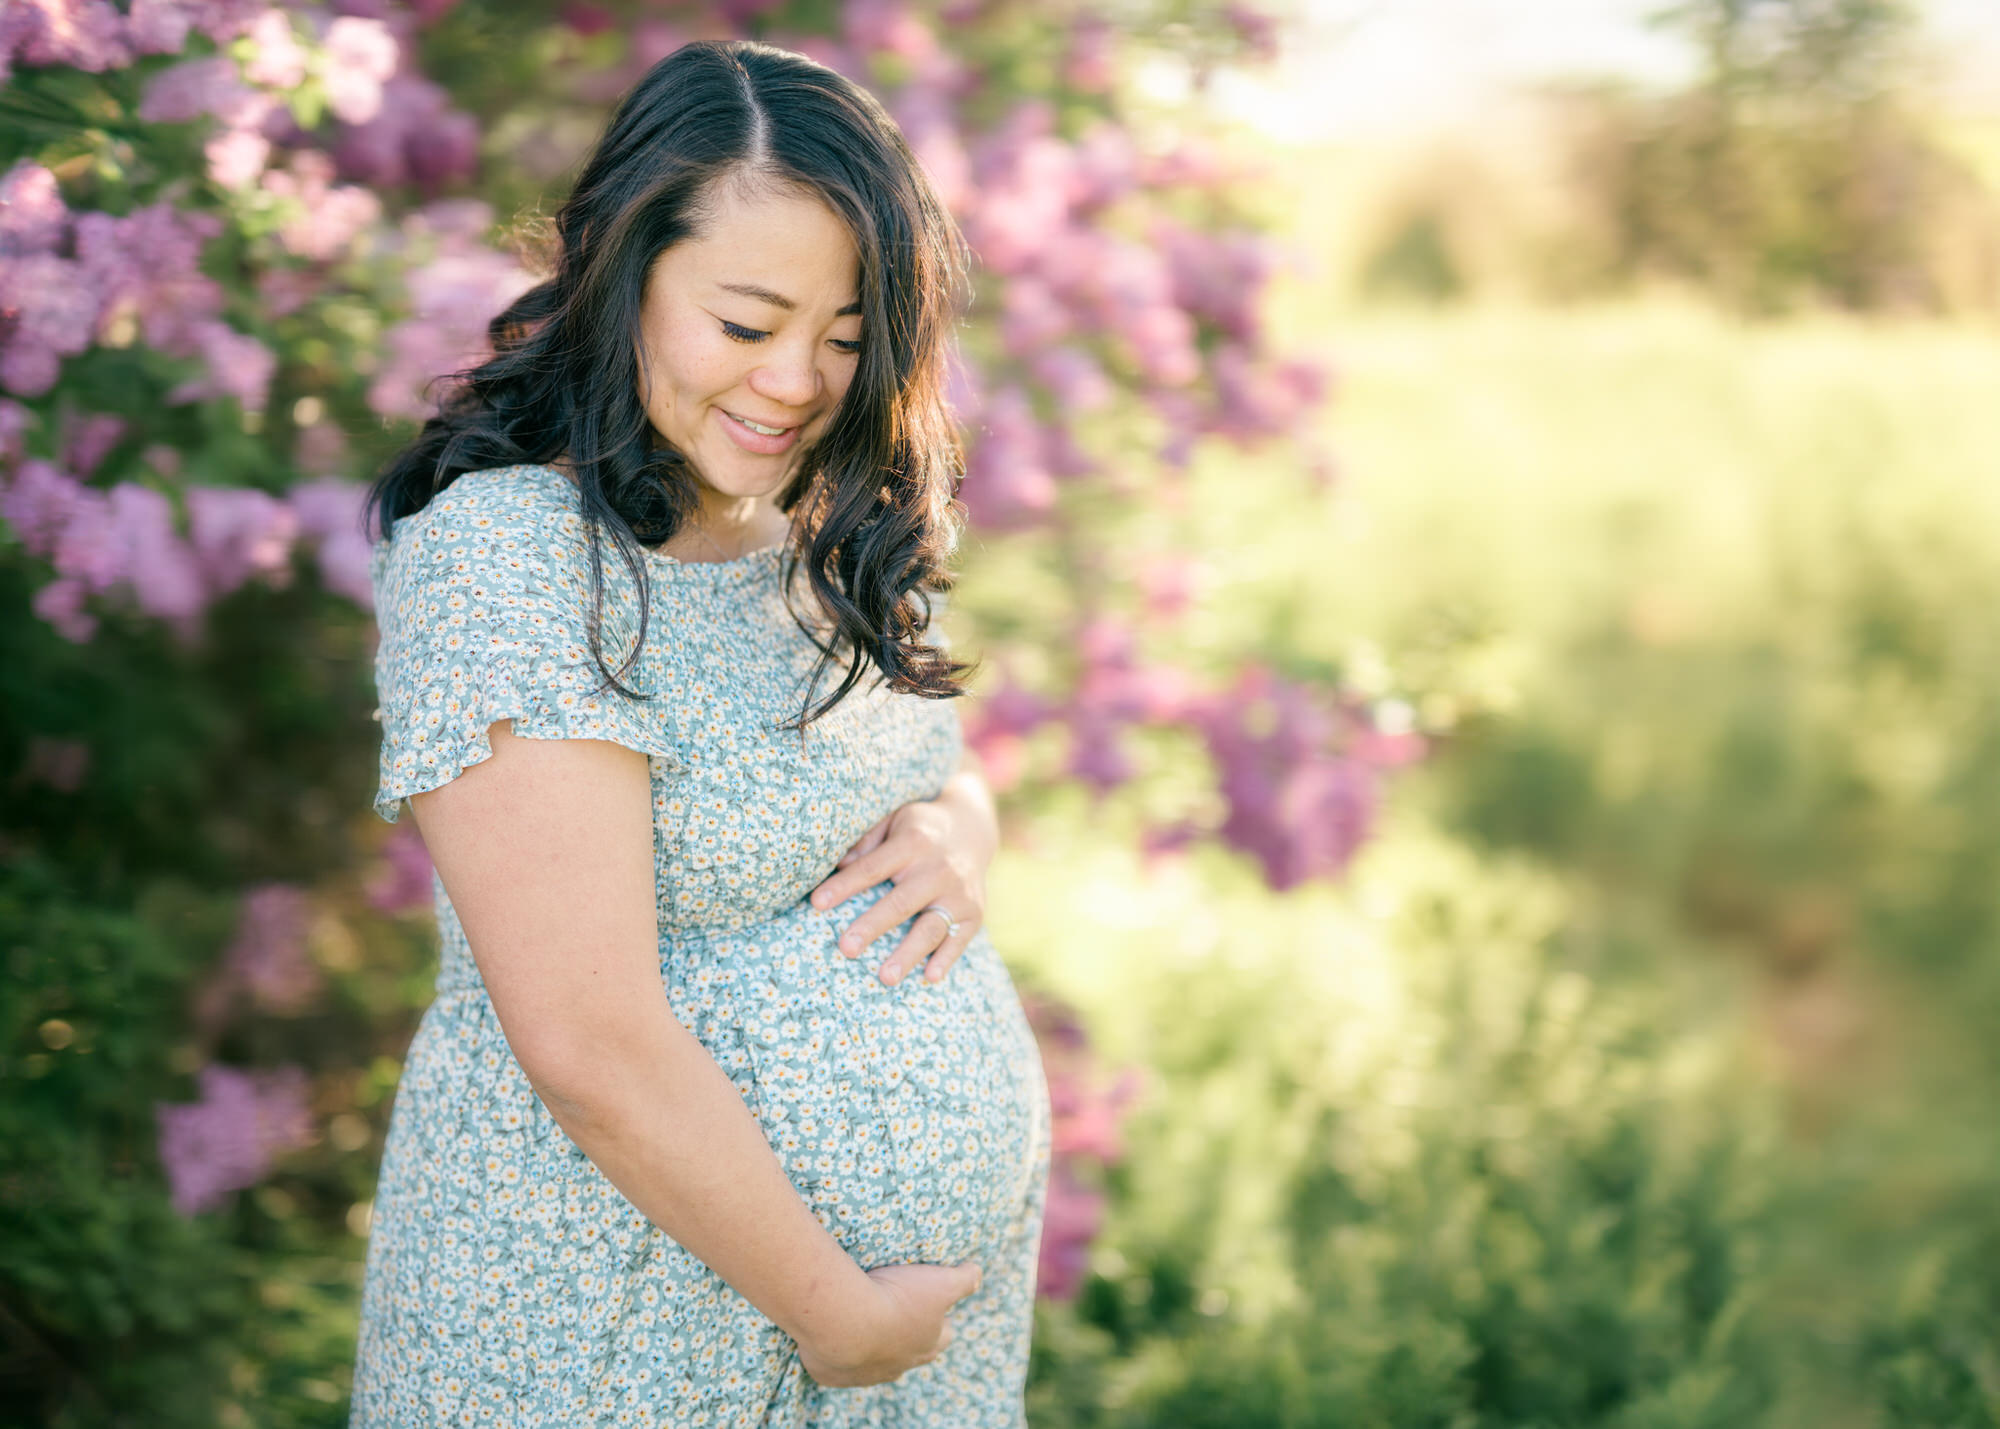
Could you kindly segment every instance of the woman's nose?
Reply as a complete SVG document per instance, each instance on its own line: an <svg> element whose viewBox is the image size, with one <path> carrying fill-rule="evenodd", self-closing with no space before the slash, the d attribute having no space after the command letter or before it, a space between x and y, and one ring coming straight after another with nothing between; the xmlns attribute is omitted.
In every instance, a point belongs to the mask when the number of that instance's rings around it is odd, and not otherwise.
<svg viewBox="0 0 2000 1429"><path fill-rule="evenodd" d="M801 408L810 404L820 391L820 375L809 352L797 349L775 351L769 360L753 370L748 383L759 395L790 408Z"/></svg>

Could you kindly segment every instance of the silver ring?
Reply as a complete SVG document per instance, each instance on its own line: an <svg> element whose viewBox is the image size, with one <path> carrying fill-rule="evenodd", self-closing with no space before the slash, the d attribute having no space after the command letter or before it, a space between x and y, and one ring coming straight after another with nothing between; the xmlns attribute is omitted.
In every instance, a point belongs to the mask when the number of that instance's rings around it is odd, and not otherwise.
<svg viewBox="0 0 2000 1429"><path fill-rule="evenodd" d="M919 911L919 918L924 913L936 913L945 919L948 926L946 936L947 940L956 934L959 926L957 921L942 905L932 904Z"/></svg>

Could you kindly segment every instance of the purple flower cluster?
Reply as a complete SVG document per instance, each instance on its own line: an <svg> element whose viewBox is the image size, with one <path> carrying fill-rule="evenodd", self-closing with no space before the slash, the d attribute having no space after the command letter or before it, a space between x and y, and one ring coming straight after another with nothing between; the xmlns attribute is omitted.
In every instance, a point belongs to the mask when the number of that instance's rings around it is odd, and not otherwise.
<svg viewBox="0 0 2000 1429"><path fill-rule="evenodd" d="M1283 891L1311 877L1341 873L1371 833L1377 813L1383 772L1420 758L1425 743L1416 733L1386 730L1367 705L1330 698L1324 693L1254 666L1242 672L1232 689L1200 701L1190 713L1207 740L1228 814L1218 832L1226 842L1258 858L1270 886Z"/></svg>
<svg viewBox="0 0 2000 1429"><path fill-rule="evenodd" d="M1053 1300L1073 1299L1087 1270L1088 1249L1101 1227L1107 1200L1091 1181L1124 1155L1119 1124L1141 1094L1143 1083L1137 1069L1126 1068L1107 1084L1100 1076L1086 1034L1073 1009L1052 998L1031 993L1022 999L1040 1048L1051 1100L1052 1164L1039 1253L1037 1294Z"/></svg>
<svg viewBox="0 0 2000 1429"><path fill-rule="evenodd" d="M428 388L434 380L476 364L490 354L487 327L493 317L537 281L519 262L485 245L481 238L493 219L489 206L474 200L441 200L413 213L403 222L402 239L408 254L426 254L409 268L410 316L390 327L383 337L384 362L368 389L368 404L385 417L423 419L436 409Z"/></svg>
<svg viewBox="0 0 2000 1429"><path fill-rule="evenodd" d="M366 894L370 906L382 913L393 915L412 912L428 912L433 906L433 865L419 831L413 821L406 820L396 825L383 843L380 862L369 879Z"/></svg>
<svg viewBox="0 0 2000 1429"><path fill-rule="evenodd" d="M199 1074L199 1100L189 1104L155 1103L159 1155L168 1179L172 1203L180 1214L190 1216L223 1205L230 1193L258 1183L282 1153L312 1144L314 1137L305 1073L297 1066L250 1072L212 1063Z"/></svg>
<svg viewBox="0 0 2000 1429"><path fill-rule="evenodd" d="M236 933L223 958L223 979L246 992L257 1009L280 1015L296 1014L310 1004L323 987L323 977L307 953L306 943L311 904L304 890L285 883L267 883L251 888L244 897Z"/></svg>
<svg viewBox="0 0 2000 1429"><path fill-rule="evenodd" d="M0 473L0 515L29 552L52 562L56 577L33 596L33 609L70 640L87 641L95 632L98 618L85 607L89 597L123 594L139 612L191 631L191 623L207 604L254 578L279 586L290 578L292 550L308 542L315 548L322 579L328 587L365 606L369 602L367 538L361 527L361 486L329 477L299 485L280 499L250 488L190 486L184 492L188 531L183 535L170 496L156 487L127 481L102 490L86 483L97 463L124 434L121 420L101 414L73 420L63 453L65 464L25 454L23 435L31 420L21 405L0 398ZM168 475L179 465L172 449L148 449L147 456Z"/></svg>
<svg viewBox="0 0 2000 1429"><path fill-rule="evenodd" d="M0 84L7 81L14 66L35 67L62 66L95 73L126 67L142 56L179 53L193 33L203 34L220 46L244 31L265 0L133 0L124 11L108 0L8 0L0 9Z"/></svg>
<svg viewBox="0 0 2000 1429"><path fill-rule="evenodd" d="M1421 757L1426 742L1368 704L1280 678L1262 667L1247 667L1226 689L1201 691L1183 669L1139 660L1133 628L1101 616L1087 621L1078 636L1079 671L1066 701L1049 700L1007 678L967 716L967 736L995 790L1012 787L1025 772L1025 737L1040 726L1060 724L1068 730L1068 754L1062 773L1103 795L1139 773L1125 739L1131 728L1177 726L1200 734L1215 770L1225 816L1213 830L1191 821L1150 830L1145 839L1149 855L1165 854L1207 834L1257 859L1273 889L1287 889L1307 879L1340 874L1373 830L1385 773ZM1177 570L1154 578L1175 582L1174 602L1189 577Z"/></svg>
<svg viewBox="0 0 2000 1429"><path fill-rule="evenodd" d="M202 245L221 231L221 220L212 214L181 212L162 200L119 216L98 212L69 213L50 170L24 160L0 179L0 387L22 396L39 396L55 385L62 360L101 342L122 345L137 337L168 355L199 359L202 371L169 393L168 402L189 402L227 394L250 410L261 409L276 360L267 348L221 321L222 289L199 269Z"/></svg>

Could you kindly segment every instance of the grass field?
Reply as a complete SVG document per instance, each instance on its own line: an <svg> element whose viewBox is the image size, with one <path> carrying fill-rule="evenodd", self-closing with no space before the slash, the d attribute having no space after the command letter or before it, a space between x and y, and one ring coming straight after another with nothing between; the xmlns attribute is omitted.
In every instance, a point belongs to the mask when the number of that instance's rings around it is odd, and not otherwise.
<svg viewBox="0 0 2000 1429"><path fill-rule="evenodd" d="M1049 1393L1040 1422L1981 1425L2000 1415L2000 1157L1991 1120L2000 1075L2000 537L2000 343L1977 329L1817 319L1748 327L1691 306L1334 312L1307 294L1294 304L1341 375L1327 430L1343 475L1323 502L1218 454L1196 473L1207 592L1188 633L1199 646L1251 627L1279 654L1410 698L1439 746L1400 786L1387 828L1345 885L1274 899L1224 856L1143 876L1066 813L996 867L993 929L1018 967L1081 1004L1110 1057L1156 1069L1099 1263L1101 1288L1053 1345L1098 1344L1124 1417L1076 1418ZM1220 1320L1134 1316L1166 1274ZM1712 1306L1662 1329L1659 1299L1696 1304L1702 1256L1721 1246ZM1602 1373L1581 1388L1536 1358L1567 1346ZM1467 1420L1393 1408L1419 1386L1435 1408L1457 1394ZM1188 1418L1195 1403L1238 1403L1240 1420ZM1589 1174L1614 1144L1629 1161L1610 1183ZM1563 1226L1611 1239L1563 1249Z"/></svg>

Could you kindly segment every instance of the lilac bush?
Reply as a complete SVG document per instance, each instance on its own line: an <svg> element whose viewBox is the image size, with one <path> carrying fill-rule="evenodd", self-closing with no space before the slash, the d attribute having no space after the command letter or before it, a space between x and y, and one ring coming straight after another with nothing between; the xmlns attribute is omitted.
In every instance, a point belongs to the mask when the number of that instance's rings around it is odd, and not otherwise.
<svg viewBox="0 0 2000 1429"><path fill-rule="evenodd" d="M219 1206L231 1192L257 1184L280 1154L312 1142L313 1132L307 1106L305 1073L295 1066L252 1072L214 1064L200 1072L200 1099L190 1104L161 1104L155 1109L159 1126L161 1160L167 1174L175 1209L189 1216Z"/></svg>

